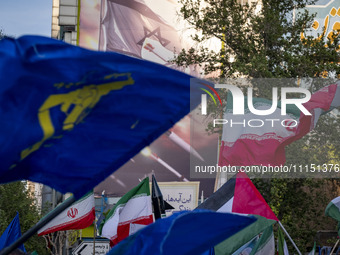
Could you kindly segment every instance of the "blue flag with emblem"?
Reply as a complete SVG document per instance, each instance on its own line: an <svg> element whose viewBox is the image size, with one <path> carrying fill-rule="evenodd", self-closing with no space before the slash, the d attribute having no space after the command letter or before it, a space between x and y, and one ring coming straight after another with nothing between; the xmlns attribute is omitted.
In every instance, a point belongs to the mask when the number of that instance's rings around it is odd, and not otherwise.
<svg viewBox="0 0 340 255"><path fill-rule="evenodd" d="M19 215L18 211L16 215L14 218L0 237L0 251L4 248L10 245L14 242L21 237L21 232L19 219ZM21 244L18 248L23 251L26 252L25 248L23 244Z"/></svg>
<svg viewBox="0 0 340 255"><path fill-rule="evenodd" d="M200 99L199 89L201 81L181 72L150 62L111 52L97 52L70 45L54 39L36 36L25 36L17 39L4 39L0 41L0 157L1 161L0 172L0 182L4 183L22 179L26 179L46 184L64 193L71 192L79 198L104 179L159 136L190 111L190 106L196 106ZM197 83L197 90L193 89Z"/></svg>
<svg viewBox="0 0 340 255"><path fill-rule="evenodd" d="M107 255L150 255L170 255L174 254L179 255L214 255L213 247L222 241L231 237L246 227L257 221L256 217L250 216L244 216L228 213L221 213L204 210L197 210L193 211L182 211L174 214L169 217L157 220L155 223L149 225L123 240L111 249Z"/></svg>

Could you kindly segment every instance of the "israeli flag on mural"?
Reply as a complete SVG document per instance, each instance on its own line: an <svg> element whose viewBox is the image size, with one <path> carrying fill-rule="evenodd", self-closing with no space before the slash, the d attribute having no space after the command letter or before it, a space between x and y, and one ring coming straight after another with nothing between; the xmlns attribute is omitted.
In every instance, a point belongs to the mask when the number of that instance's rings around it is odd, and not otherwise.
<svg viewBox="0 0 340 255"><path fill-rule="evenodd" d="M127 161L169 128L190 111L190 101L199 103L200 90L190 90L191 76L157 64L115 53L89 51L49 38L34 36L26 36L18 39L4 39L0 41L0 156L1 161L0 172L0 182L4 183L22 179L27 179L46 184L62 192L72 192L79 198Z"/></svg>

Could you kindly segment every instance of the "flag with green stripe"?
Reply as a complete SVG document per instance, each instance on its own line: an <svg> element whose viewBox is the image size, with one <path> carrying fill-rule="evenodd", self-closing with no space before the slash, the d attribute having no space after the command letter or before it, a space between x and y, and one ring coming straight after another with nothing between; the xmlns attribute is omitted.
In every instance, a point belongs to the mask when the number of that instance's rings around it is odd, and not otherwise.
<svg viewBox="0 0 340 255"><path fill-rule="evenodd" d="M275 243L273 231L273 226L271 225L265 230L263 232L258 241L255 245L250 254L251 255L274 255L275 253Z"/></svg>
<svg viewBox="0 0 340 255"><path fill-rule="evenodd" d="M278 220L274 213L251 181L245 173L240 172L235 176L233 177L203 203L197 209L207 209L220 212L228 212L252 215L257 218L257 221L251 224L231 237L215 246L215 255L228 255L232 254L249 242L255 237L277 222Z"/></svg>
<svg viewBox="0 0 340 255"><path fill-rule="evenodd" d="M331 217L336 220L338 221L338 232L340 236L340 197L336 197L338 198L333 199L327 206L325 210L325 215Z"/></svg>
<svg viewBox="0 0 340 255"><path fill-rule="evenodd" d="M91 191L75 202L67 208L56 217L38 231L38 236L44 235L58 231L68 230L75 229L82 229L86 228L92 224L95 218L95 206L94 195L93 191Z"/></svg>
<svg viewBox="0 0 340 255"><path fill-rule="evenodd" d="M338 197L334 199L327 205L325 212L325 215L331 217L339 222L340 222L340 197Z"/></svg>
<svg viewBox="0 0 340 255"><path fill-rule="evenodd" d="M116 244L125 238L134 233L145 226L153 222L152 208L149 183L149 178L147 177L135 187L123 196L112 209L108 213L103 221L100 226L99 232L101 236L110 239L111 246Z"/></svg>
<svg viewBox="0 0 340 255"><path fill-rule="evenodd" d="M278 255L289 255L289 253L286 241L285 241L283 232L282 231L280 227L278 230Z"/></svg>

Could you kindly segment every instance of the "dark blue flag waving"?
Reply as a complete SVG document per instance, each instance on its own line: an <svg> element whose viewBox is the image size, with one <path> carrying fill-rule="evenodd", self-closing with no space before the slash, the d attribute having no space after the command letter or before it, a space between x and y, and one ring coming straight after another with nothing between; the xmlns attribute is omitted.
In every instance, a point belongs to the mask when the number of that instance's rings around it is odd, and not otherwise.
<svg viewBox="0 0 340 255"><path fill-rule="evenodd" d="M155 223L151 224L120 242L109 251L108 255L147 255L151 254L156 255L209 255L214 254L214 246L234 235L257 220L254 216L244 216L228 213L221 213L204 210L196 210L194 211L183 211L175 213L169 217L157 220Z"/></svg>
<svg viewBox="0 0 340 255"><path fill-rule="evenodd" d="M190 91L190 84L201 83L188 75L157 64L115 53L90 51L49 38L34 36L25 36L18 39L4 39L0 41L0 157L1 161L0 172L0 183L9 182L21 179L26 179L46 184L64 193L71 192L78 198L95 186L164 132L190 111L190 103L199 104L200 89Z"/></svg>
<svg viewBox="0 0 340 255"><path fill-rule="evenodd" d="M21 231L19 219L19 215L18 211L16 215L14 218L0 237L0 251L4 248L10 245L14 242L21 237ZM21 251L26 252L25 248L23 244L22 244L18 247Z"/></svg>

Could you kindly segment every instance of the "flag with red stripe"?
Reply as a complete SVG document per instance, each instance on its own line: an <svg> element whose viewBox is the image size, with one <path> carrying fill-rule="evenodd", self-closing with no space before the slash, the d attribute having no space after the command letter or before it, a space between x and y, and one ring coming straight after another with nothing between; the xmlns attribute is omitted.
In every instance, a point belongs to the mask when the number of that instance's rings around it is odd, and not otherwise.
<svg viewBox="0 0 340 255"><path fill-rule="evenodd" d="M106 216L100 226L99 232L101 236L110 239L111 246L116 244L125 238L134 233L145 226L153 222L152 208L149 183L149 178L147 177L137 186L124 195L110 211Z"/></svg>
<svg viewBox="0 0 340 255"><path fill-rule="evenodd" d="M234 126L224 125L219 160L219 166L227 166L229 165L236 166L267 165L278 166L285 164L285 146L301 138L314 129L320 116L335 108L340 106L340 80L336 83L325 87L313 93L309 101L303 104L304 108L312 115L306 115L294 107L287 108L287 115L282 115L279 106L272 114L259 116L253 113L245 106L245 115L234 115L232 110L233 100L229 92L227 103L226 111L223 118L227 120L232 119ZM269 109L271 106L271 101L261 98L253 98L254 107L258 110Z"/></svg>
<svg viewBox="0 0 340 255"><path fill-rule="evenodd" d="M239 172L237 175L230 179L218 190L198 207L198 209L207 209L220 212L229 212L254 215L257 219L257 221L247 227L223 242L215 246L215 255L221 255L232 254L259 234L278 221L278 219L255 186L245 173Z"/></svg>
<svg viewBox="0 0 340 255"><path fill-rule="evenodd" d="M53 232L65 230L78 229L82 229L86 228L92 224L95 218L95 207L94 194L92 190L61 213L46 225L37 232L39 236L48 234Z"/></svg>

